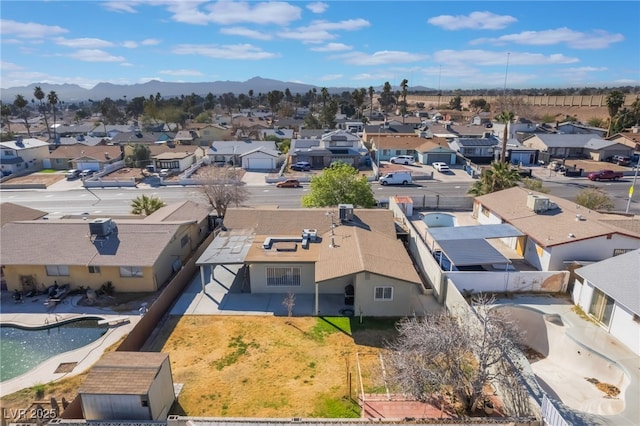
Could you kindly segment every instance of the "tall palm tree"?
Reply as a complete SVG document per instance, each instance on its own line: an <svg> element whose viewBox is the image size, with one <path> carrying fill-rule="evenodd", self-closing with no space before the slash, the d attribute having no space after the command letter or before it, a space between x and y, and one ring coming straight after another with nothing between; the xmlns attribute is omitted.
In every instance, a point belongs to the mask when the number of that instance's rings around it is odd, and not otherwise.
<svg viewBox="0 0 640 426"><path fill-rule="evenodd" d="M504 127L502 145L500 156L500 162L505 163L506 150L508 137L509 124L513 121L514 117L513 113L509 111L502 111L496 118L499 123L504 123Z"/></svg>
<svg viewBox="0 0 640 426"><path fill-rule="evenodd" d="M624 105L625 97L623 93L617 90L611 92L606 98L606 102L608 110L609 116L610 116L607 137L611 135L612 124L613 122L613 118L617 113L620 108Z"/></svg>
<svg viewBox="0 0 640 426"><path fill-rule="evenodd" d="M476 196L491 193L516 186L521 179L518 170L507 163L502 161L497 161L492 163L492 168L484 170L479 179L480 180L475 181L468 193Z"/></svg>
<svg viewBox="0 0 640 426"><path fill-rule="evenodd" d="M58 96L55 91L50 91L48 95L47 94L47 99L49 104L52 108L53 112L54 128L54 140L57 139L56 118L57 118L56 113L57 110L56 105L58 104L59 100Z"/></svg>
<svg viewBox="0 0 640 426"><path fill-rule="evenodd" d="M368 89L369 98L370 102L370 111L369 120L370 122L372 117L373 103L373 97L375 93L373 86L370 86Z"/></svg>
<svg viewBox="0 0 640 426"><path fill-rule="evenodd" d="M30 125L28 121L28 117L29 115L26 109L28 102L22 95L18 94L15 98L13 105L20 110L23 119L28 133L28 137L31 138L30 129Z"/></svg>
<svg viewBox="0 0 640 426"><path fill-rule="evenodd" d="M34 89L34 96L39 102L39 110L43 115L47 129L49 139L51 139L51 130L48 124L47 109L44 103L45 94L43 90L42 90L40 86L36 86Z"/></svg>
<svg viewBox="0 0 640 426"><path fill-rule="evenodd" d="M401 110L402 115L402 119L403 125L405 122L405 117L407 110L407 104L406 100L408 91L408 80L404 78L400 84L401 89L402 89L401 93L403 100L403 104Z"/></svg>
<svg viewBox="0 0 640 426"><path fill-rule="evenodd" d="M8 128L8 132L11 133L11 122L9 118L11 114L12 113L11 108L9 105L2 103L0 109L0 115L2 119L3 126L5 122L6 123Z"/></svg>
<svg viewBox="0 0 640 426"><path fill-rule="evenodd" d="M162 200L156 197L151 196L141 195L134 199L131 203L132 210L132 214L149 216L151 214L166 205Z"/></svg>

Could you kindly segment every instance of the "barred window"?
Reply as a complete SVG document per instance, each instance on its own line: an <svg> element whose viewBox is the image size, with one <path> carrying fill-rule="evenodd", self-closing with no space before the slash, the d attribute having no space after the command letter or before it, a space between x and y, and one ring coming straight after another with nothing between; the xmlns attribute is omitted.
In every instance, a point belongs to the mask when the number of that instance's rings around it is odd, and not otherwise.
<svg viewBox="0 0 640 426"><path fill-rule="evenodd" d="M300 273L300 267L266 267L267 283L267 287L301 286Z"/></svg>
<svg viewBox="0 0 640 426"><path fill-rule="evenodd" d="M383 286L385 287L374 287L374 300L377 301L389 301L393 300L393 287L387 286Z"/></svg>
<svg viewBox="0 0 640 426"><path fill-rule="evenodd" d="M46 268L46 272L48 276L69 276L69 269L67 265L47 265Z"/></svg>
<svg viewBox="0 0 640 426"><path fill-rule="evenodd" d="M124 266L120 267L120 276L123 277L143 277L143 274L142 267L134 266Z"/></svg>
<svg viewBox="0 0 640 426"><path fill-rule="evenodd" d="M88 266L88 272L91 274L100 274L101 271L99 266Z"/></svg>

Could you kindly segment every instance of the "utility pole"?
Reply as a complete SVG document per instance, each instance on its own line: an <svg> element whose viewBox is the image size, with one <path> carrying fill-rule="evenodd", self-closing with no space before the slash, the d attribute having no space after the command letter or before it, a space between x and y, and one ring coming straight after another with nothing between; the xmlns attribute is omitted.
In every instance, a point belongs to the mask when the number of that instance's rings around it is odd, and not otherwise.
<svg viewBox="0 0 640 426"><path fill-rule="evenodd" d="M626 207L625 213L628 213L629 211L631 200L633 195L634 189L638 175L638 171L640 168L640 160L636 165L635 169L634 178L628 194L628 199Z"/></svg>

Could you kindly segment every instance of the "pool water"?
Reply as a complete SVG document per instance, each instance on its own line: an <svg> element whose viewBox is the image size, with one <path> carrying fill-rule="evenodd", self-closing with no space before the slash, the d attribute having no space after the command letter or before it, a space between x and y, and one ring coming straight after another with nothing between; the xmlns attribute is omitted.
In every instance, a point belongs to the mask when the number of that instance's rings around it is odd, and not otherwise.
<svg viewBox="0 0 640 426"><path fill-rule="evenodd" d="M0 382L13 378L25 373L34 368L39 364L59 354L77 349L95 341L105 334L108 329L108 325L98 325L99 318L84 318L69 322L51 325L46 328L30 329L4 325L0 325Z"/></svg>

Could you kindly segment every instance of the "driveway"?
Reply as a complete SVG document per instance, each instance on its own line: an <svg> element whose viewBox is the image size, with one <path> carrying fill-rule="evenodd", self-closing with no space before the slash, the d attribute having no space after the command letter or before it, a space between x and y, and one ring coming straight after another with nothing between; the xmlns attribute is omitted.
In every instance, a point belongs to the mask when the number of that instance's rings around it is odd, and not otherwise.
<svg viewBox="0 0 640 426"><path fill-rule="evenodd" d="M244 175L241 180L248 186L267 186L266 178L271 175L276 175L271 172L246 171L245 171Z"/></svg>

